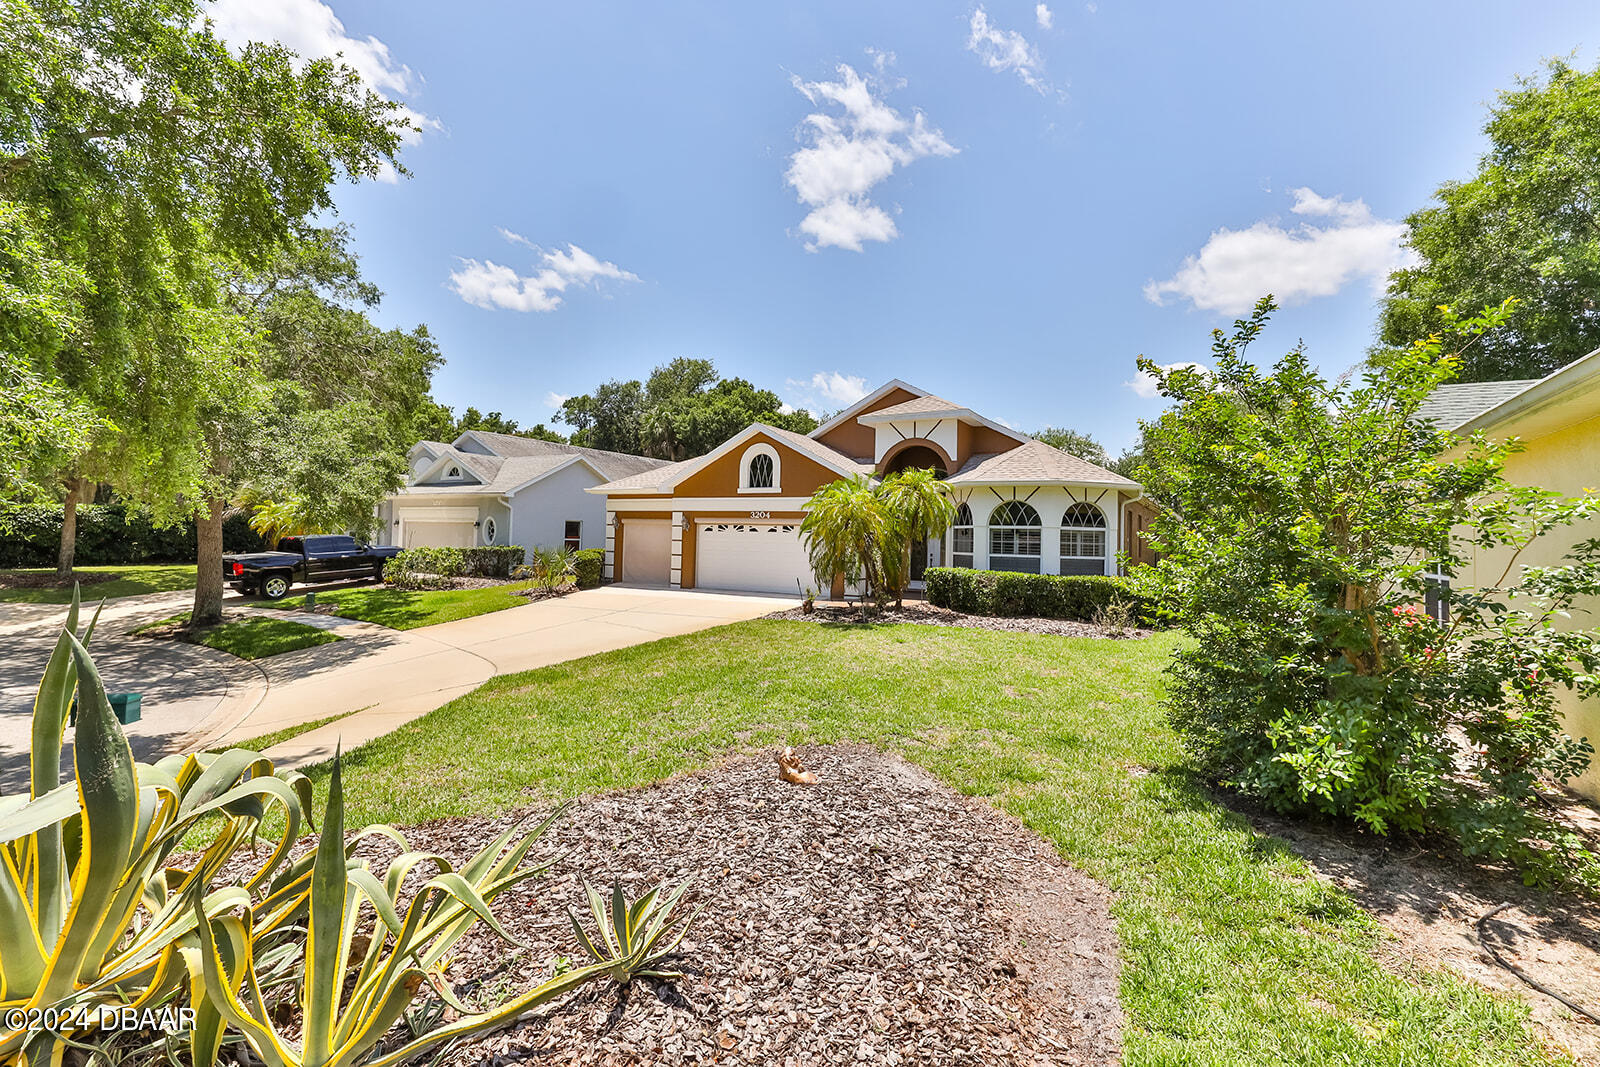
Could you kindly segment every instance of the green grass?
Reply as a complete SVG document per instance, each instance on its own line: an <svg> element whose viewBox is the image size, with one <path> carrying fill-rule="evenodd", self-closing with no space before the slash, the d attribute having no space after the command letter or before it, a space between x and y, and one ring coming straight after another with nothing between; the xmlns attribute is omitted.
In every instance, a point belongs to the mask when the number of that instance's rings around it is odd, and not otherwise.
<svg viewBox="0 0 1600 1067"><path fill-rule="evenodd" d="M255 660L342 640L336 634L297 622L255 615L213 627L179 631L177 636L188 642L203 645L248 660ZM140 626L130 632L144 634L184 624L189 617L187 613L179 614Z"/></svg>
<svg viewBox="0 0 1600 1067"><path fill-rule="evenodd" d="M75 572L114 576L106 580L83 585L81 595L85 603L97 602L102 599L193 589L196 581L195 565L191 564L76 567ZM42 587L10 587L10 581L17 576L53 575L54 567L15 570L0 570L0 603L68 604L72 597L72 585Z"/></svg>
<svg viewBox="0 0 1600 1067"><path fill-rule="evenodd" d="M284 728L244 740L225 742L220 748L240 748L259 752L300 735L343 718L356 712L344 712L313 721Z"/></svg>
<svg viewBox="0 0 1600 1067"><path fill-rule="evenodd" d="M1378 925L1343 893L1320 881L1284 843L1254 831L1185 770L1175 738L1159 713L1160 671L1177 637L1117 642L916 626L845 628L756 620L492 680L478 690L344 757L350 825L497 812L531 802L644 784L714 762L728 751L859 739L904 754L966 794L982 796L1025 821L1073 863L1113 889L1123 957L1126 1063L1138 1065L1321 1065L1544 1064L1568 1062L1543 1049L1526 1024L1527 1008L1441 969L1392 974L1377 963ZM325 786L326 765L313 774Z"/></svg>
<svg viewBox="0 0 1600 1067"><path fill-rule="evenodd" d="M514 591L529 588L532 582L520 582L470 589L431 591L405 591L387 587L363 588L316 594L317 605L334 605L334 613L342 617L365 621L399 630L407 630L498 611L527 604L528 598L516 595ZM276 606L286 609L304 608L304 597L297 597L278 602Z"/></svg>

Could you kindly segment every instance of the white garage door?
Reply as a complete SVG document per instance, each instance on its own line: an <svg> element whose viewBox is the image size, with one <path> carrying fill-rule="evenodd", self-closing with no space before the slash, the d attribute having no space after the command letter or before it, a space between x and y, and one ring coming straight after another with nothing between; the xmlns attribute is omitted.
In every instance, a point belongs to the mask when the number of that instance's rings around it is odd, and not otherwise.
<svg viewBox="0 0 1600 1067"><path fill-rule="evenodd" d="M425 547L443 547L466 548L473 547L475 542L475 530L472 522L417 521L407 520L403 523L402 548Z"/></svg>
<svg viewBox="0 0 1600 1067"><path fill-rule="evenodd" d="M622 568L621 581L665 585L669 583L671 560L671 522L665 519L650 520L623 520Z"/></svg>
<svg viewBox="0 0 1600 1067"><path fill-rule="evenodd" d="M696 575L695 584L697 588L772 592L798 595L801 588L816 587L817 583L800 537L799 523L703 523L697 523Z"/></svg>

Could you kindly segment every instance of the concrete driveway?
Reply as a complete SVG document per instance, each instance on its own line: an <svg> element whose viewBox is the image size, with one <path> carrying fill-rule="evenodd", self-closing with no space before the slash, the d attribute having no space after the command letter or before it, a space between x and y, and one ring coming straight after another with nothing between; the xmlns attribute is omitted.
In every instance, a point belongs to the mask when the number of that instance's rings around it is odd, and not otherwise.
<svg viewBox="0 0 1600 1067"><path fill-rule="evenodd" d="M138 758L148 762L169 752L209 748L336 715L344 717L269 750L281 766L302 766L329 758L339 742L348 749L387 732L479 686L493 675L520 671L768 614L794 606L795 598L628 587L613 585L431 627L402 632L325 615L287 614L295 620L333 629L346 640L250 663L202 647L127 637L127 629L182 609L189 593L130 599L109 605L92 647L108 688L145 693L144 720L127 728ZM65 612L60 608L15 621L0 615L0 791L11 792L26 784L28 720L34 689ZM228 609L269 610L230 600Z"/></svg>

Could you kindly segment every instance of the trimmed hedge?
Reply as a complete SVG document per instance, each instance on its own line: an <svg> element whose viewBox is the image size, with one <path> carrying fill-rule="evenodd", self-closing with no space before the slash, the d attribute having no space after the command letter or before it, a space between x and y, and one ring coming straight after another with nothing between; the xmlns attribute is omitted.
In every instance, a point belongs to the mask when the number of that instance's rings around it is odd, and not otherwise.
<svg viewBox="0 0 1600 1067"><path fill-rule="evenodd" d="M513 567L523 562L526 555L525 547L514 545L504 546L488 546L451 550L462 553L462 575L470 577L495 578L506 578L510 576Z"/></svg>
<svg viewBox="0 0 1600 1067"><path fill-rule="evenodd" d="M994 616L1024 616L1089 621L1115 599L1129 603L1142 620L1149 616L1148 607L1133 591L1126 578L1102 576L1061 576L952 568L930 568L924 573L929 604L967 613Z"/></svg>
<svg viewBox="0 0 1600 1067"><path fill-rule="evenodd" d="M386 582L398 588L415 590L452 587L451 579L462 577L509 578L514 567L522 563L526 552L522 546L486 546L466 549L447 547L416 547L403 550L385 564L384 573Z"/></svg>
<svg viewBox="0 0 1600 1067"><path fill-rule="evenodd" d="M604 549L587 549L577 551L574 555L577 587L581 589L597 588L601 583L603 569Z"/></svg>
<svg viewBox="0 0 1600 1067"><path fill-rule="evenodd" d="M85 504L77 508L75 564L81 566L193 562L196 557L196 532L192 519L164 528L156 528L148 517L120 502L99 505ZM59 505L22 505L0 508L0 568L54 567L59 550L63 508ZM231 515L223 525L223 551L231 553L259 552L268 548L260 535L250 528L246 514Z"/></svg>

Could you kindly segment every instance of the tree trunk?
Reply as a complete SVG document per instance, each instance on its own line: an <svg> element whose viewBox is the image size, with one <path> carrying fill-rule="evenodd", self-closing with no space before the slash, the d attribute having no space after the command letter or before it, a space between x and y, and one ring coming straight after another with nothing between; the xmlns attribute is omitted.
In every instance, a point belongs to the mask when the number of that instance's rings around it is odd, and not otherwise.
<svg viewBox="0 0 1600 1067"><path fill-rule="evenodd" d="M76 513L79 502L85 495L86 487L92 487L93 483L76 475L63 480L67 490L63 503L63 517L56 575L63 580L70 579L74 567L76 543Z"/></svg>
<svg viewBox="0 0 1600 1067"><path fill-rule="evenodd" d="M197 546L197 577L191 626L213 625L222 622L223 575L222 571L224 500L214 499L196 514Z"/></svg>

